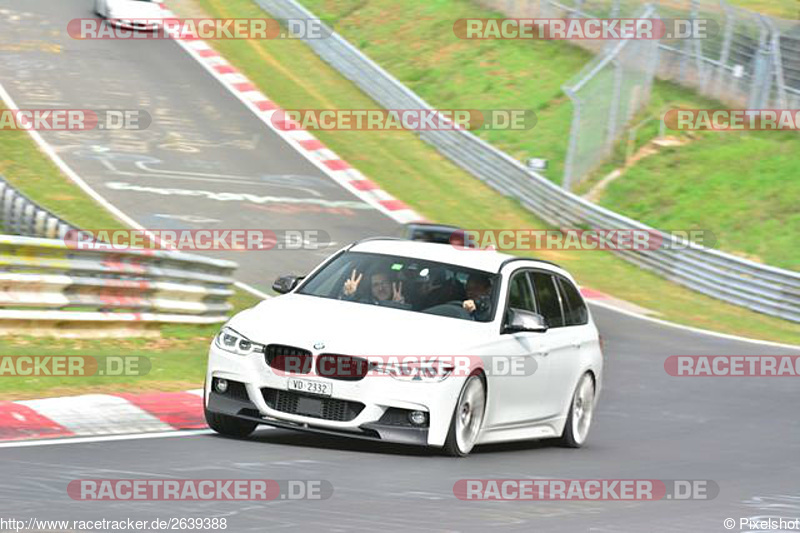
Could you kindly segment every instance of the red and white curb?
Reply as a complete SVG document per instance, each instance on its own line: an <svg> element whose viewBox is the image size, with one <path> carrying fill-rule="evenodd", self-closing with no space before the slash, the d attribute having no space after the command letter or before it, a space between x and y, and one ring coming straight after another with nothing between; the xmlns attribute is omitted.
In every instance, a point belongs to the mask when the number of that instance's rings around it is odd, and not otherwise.
<svg viewBox="0 0 800 533"><path fill-rule="evenodd" d="M421 216L411 209L408 205L392 196L342 159L309 132L300 128L298 124L272 120L274 114L281 111L280 107L257 89L256 85L230 63L206 42L200 39L185 38L173 33L172 38L225 87L251 110L266 125L325 174L366 203L377 209L399 223L405 223L424 220ZM165 18L178 18L162 4Z"/></svg>
<svg viewBox="0 0 800 533"><path fill-rule="evenodd" d="M136 394L89 394L77 396L18 401L0 401L0 441L8 441L65 437L132 434L206 428L203 410L202 388L183 392L159 392Z"/></svg>
<svg viewBox="0 0 800 533"><path fill-rule="evenodd" d="M646 317L660 314L659 313L613 296L587 287L581 287L580 292L584 299L592 303L618 311Z"/></svg>

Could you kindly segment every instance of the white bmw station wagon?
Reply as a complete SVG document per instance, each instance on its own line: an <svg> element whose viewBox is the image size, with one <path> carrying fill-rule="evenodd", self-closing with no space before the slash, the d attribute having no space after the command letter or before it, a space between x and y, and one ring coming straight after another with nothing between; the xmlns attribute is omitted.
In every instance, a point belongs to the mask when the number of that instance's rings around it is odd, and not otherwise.
<svg viewBox="0 0 800 533"><path fill-rule="evenodd" d="M570 447L579 447L586 442L603 378L603 358L596 325L570 273L551 263L488 251L388 238L360 240L334 254L307 276L281 276L272 288L280 294L234 316L214 338L209 353L204 402L208 425L222 435L244 437L260 425L440 448L454 456L468 455L475 445L529 439L553 438Z"/></svg>

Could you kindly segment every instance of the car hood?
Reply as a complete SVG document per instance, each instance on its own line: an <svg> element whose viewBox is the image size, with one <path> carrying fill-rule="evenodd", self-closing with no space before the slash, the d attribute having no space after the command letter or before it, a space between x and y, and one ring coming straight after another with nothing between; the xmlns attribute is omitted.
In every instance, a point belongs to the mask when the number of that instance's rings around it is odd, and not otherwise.
<svg viewBox="0 0 800 533"><path fill-rule="evenodd" d="M258 305L235 316L228 325L254 342L265 344L283 344L311 350L352 355L471 355L490 340L494 324L437 316L385 307L297 294L288 294L263 301ZM317 343L324 343L325 348L313 348Z"/></svg>
<svg viewBox="0 0 800 533"><path fill-rule="evenodd" d="M164 19L164 11L158 3L133 0L113 0L108 2L109 14L109 18L122 19Z"/></svg>

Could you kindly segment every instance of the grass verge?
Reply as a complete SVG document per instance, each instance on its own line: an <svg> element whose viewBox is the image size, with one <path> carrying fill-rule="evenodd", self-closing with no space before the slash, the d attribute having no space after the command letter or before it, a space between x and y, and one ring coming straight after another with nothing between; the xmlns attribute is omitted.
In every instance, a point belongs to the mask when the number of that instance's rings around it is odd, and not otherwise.
<svg viewBox="0 0 800 533"><path fill-rule="evenodd" d="M136 377L45 377L37 378L0 376L0 400L22 399L73 394L83 392L113 392L147 390L181 390L198 387L202 384L209 341L220 326L165 325L160 328L161 338L149 339L82 340L17 336L3 336L0 340L0 356L29 355L84 355L95 356L118 355L134 355L150 357L151 369L147 375ZM63 175L47 156L41 152L25 131L1 131L0 136L0 173L15 187L34 201L76 226L115 229L124 227L120 222ZM254 305L260 300L237 288L231 302L236 312Z"/></svg>

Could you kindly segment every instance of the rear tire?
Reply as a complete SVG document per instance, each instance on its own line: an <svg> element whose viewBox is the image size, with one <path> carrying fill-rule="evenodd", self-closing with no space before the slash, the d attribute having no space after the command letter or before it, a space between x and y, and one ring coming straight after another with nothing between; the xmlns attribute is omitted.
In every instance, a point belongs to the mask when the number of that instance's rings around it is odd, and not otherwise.
<svg viewBox="0 0 800 533"><path fill-rule="evenodd" d="M243 420L227 415L211 412L204 408L205 418L209 427L216 432L225 436L242 438L249 435L254 431L258 424L254 422Z"/></svg>
<svg viewBox="0 0 800 533"><path fill-rule="evenodd" d="M595 390L595 385L591 374L587 372L580 379L572 398L566 423L559 444L565 447L572 448L581 448L587 440L594 410Z"/></svg>
<svg viewBox="0 0 800 533"><path fill-rule="evenodd" d="M455 457L464 457L470 453L476 442L481 430L485 411L486 397L486 389L485 384L481 376L473 373L466 381L460 393L452 418L448 434L442 451L447 455Z"/></svg>

